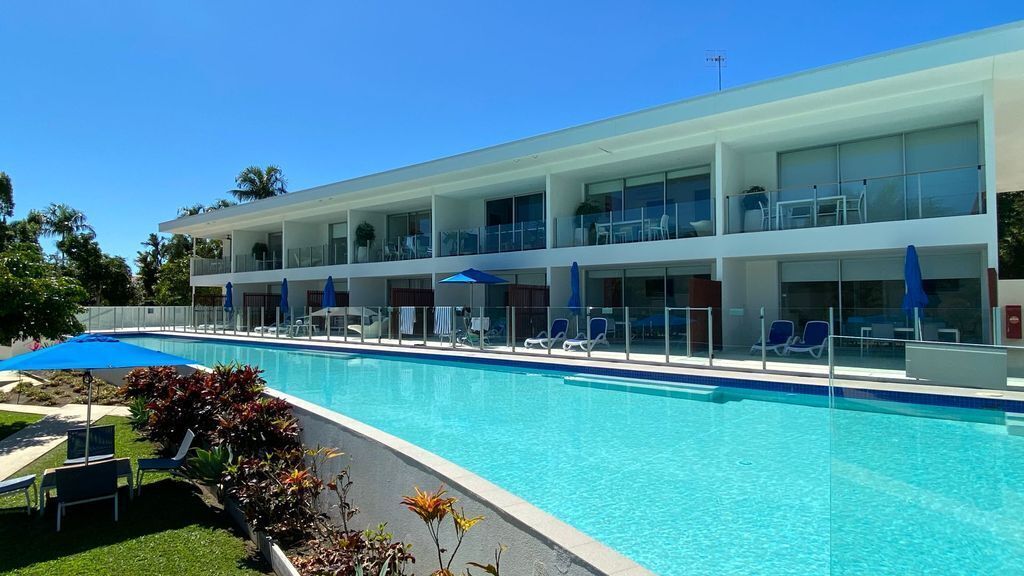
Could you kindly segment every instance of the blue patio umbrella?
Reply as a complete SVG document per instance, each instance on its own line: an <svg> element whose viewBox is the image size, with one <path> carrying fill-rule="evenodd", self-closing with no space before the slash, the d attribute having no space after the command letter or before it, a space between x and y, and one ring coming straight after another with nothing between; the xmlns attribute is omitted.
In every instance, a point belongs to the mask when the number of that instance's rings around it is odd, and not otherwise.
<svg viewBox="0 0 1024 576"><path fill-rule="evenodd" d="M335 288L332 276L328 276L324 288L321 303L322 308L331 308L336 306Z"/></svg>
<svg viewBox="0 0 1024 576"><path fill-rule="evenodd" d="M83 378L88 387L87 394L87 414L85 446L86 462L88 464L89 446L89 430L91 426L92 380L91 370L98 369L132 368L154 366L177 366L193 364L192 360L125 343L111 336L86 333L61 343L32 352L19 355L0 363L0 371L61 370L84 370Z"/></svg>
<svg viewBox="0 0 1024 576"><path fill-rule="evenodd" d="M279 308L284 311L283 314L286 319L289 313L288 294L288 288L287 279L283 278L281 286Z"/></svg>
<svg viewBox="0 0 1024 576"><path fill-rule="evenodd" d="M571 267L570 274L570 284L571 294L567 305L571 312L576 315L580 315L581 309L580 282L580 277L578 264L574 261Z"/></svg>
<svg viewBox="0 0 1024 576"><path fill-rule="evenodd" d="M233 287L231 282L227 282L225 288L225 292L224 309L229 311L233 309Z"/></svg>
<svg viewBox="0 0 1024 576"><path fill-rule="evenodd" d="M479 284L506 284L508 281L502 278L471 268L441 280L440 283ZM471 287L471 309L473 302L473 293Z"/></svg>
<svg viewBox="0 0 1024 576"><path fill-rule="evenodd" d="M924 308L930 300L924 291L921 270L916 248L913 245L907 246L904 271L906 289L902 305L902 309L908 314L912 314L916 308L920 316L920 310Z"/></svg>

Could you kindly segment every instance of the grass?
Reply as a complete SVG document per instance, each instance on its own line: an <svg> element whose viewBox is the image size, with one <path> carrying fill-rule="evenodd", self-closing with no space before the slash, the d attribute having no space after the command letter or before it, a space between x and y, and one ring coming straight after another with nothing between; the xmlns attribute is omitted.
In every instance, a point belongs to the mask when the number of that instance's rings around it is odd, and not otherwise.
<svg viewBox="0 0 1024 576"><path fill-rule="evenodd" d="M55 531L55 506L47 506L44 517L25 515L23 496L0 497L0 573L16 575L73 574L234 575L267 574L267 568L250 542L233 530L225 514L207 505L192 484L163 474L146 474L143 494L129 502L127 489L122 487L120 522L113 522L111 502L78 505L69 509L60 534ZM105 417L98 424L115 424L115 446L118 457L131 457L134 471L137 458L154 456L157 448L130 428L127 417ZM16 475L33 473L40 475L45 468L60 466L66 454L66 447L62 444L20 471Z"/></svg>
<svg viewBox="0 0 1024 576"><path fill-rule="evenodd" d="M18 412L0 411L0 441L42 418L41 415L22 413Z"/></svg>

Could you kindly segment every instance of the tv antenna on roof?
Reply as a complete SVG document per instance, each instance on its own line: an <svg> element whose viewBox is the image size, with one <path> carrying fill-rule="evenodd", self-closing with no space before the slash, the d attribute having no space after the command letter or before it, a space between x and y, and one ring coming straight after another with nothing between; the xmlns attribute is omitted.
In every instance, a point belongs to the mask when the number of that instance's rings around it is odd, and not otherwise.
<svg viewBox="0 0 1024 576"><path fill-rule="evenodd" d="M727 55L725 50L705 50L705 58L706 64L710 67L717 67L718 75L718 90L722 91L722 68L726 66Z"/></svg>

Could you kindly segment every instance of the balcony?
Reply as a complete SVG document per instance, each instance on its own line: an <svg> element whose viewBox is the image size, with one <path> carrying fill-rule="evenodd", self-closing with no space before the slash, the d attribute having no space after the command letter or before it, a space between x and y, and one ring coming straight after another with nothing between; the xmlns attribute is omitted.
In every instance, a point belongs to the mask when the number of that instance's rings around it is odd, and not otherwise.
<svg viewBox="0 0 1024 576"><path fill-rule="evenodd" d="M544 220L468 228L443 232L441 236L442 244L441 256L453 256L522 251L546 248L546 226Z"/></svg>
<svg viewBox="0 0 1024 576"><path fill-rule="evenodd" d="M273 270L277 270L282 268L283 263L280 256L272 254L262 260L252 255L235 254L235 272L247 272Z"/></svg>
<svg viewBox="0 0 1024 576"><path fill-rule="evenodd" d="M344 241L335 243L298 248L292 248L287 251L287 268L300 268L347 264L347 245Z"/></svg>
<svg viewBox="0 0 1024 576"><path fill-rule="evenodd" d="M371 243L366 246L357 246L355 252L356 262L381 262L422 259L432 257L432 245L431 238L428 234L401 235L388 239L380 248Z"/></svg>
<svg viewBox="0 0 1024 576"><path fill-rule="evenodd" d="M839 182L776 190L731 195L726 198L727 212L729 216L728 233L737 233L910 220L986 213L983 164L966 167Z"/></svg>
<svg viewBox="0 0 1024 576"><path fill-rule="evenodd" d="M709 210L710 202L689 202L663 205L556 218L555 225L555 247L569 247L652 241L715 235L714 219Z"/></svg>
<svg viewBox="0 0 1024 576"><path fill-rule="evenodd" d="M231 273L231 262L227 259L216 259L193 257L191 260L191 276L197 276L218 274Z"/></svg>

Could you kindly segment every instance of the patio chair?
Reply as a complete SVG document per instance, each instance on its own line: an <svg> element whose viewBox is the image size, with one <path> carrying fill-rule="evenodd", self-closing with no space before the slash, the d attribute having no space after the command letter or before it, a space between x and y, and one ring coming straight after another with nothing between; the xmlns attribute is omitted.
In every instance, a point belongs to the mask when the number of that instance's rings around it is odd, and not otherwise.
<svg viewBox="0 0 1024 576"><path fill-rule="evenodd" d="M25 496L27 513L31 515L32 507L29 494L30 491L34 492L37 503L39 499L38 492L35 481L35 474L24 476L0 481L0 495L23 491Z"/></svg>
<svg viewBox="0 0 1024 576"><path fill-rule="evenodd" d="M113 458L115 453L114 446L115 427L112 425L91 427L89 431L89 461L99 461ZM85 462L85 428L68 429L67 455L64 465L80 464Z"/></svg>
<svg viewBox="0 0 1024 576"><path fill-rule="evenodd" d="M828 339L830 329L828 322L822 321L810 321L805 324L803 336L784 347L784 355L788 355L792 352L805 353L809 353L815 358L820 358Z"/></svg>
<svg viewBox="0 0 1024 576"><path fill-rule="evenodd" d="M656 224L651 224L648 229L648 240L663 240L669 238L670 217L667 213L662 215Z"/></svg>
<svg viewBox="0 0 1024 576"><path fill-rule="evenodd" d="M588 351L593 349L596 345L601 344L609 346L607 338L608 322L606 318L602 317L590 318L589 326L590 338L588 339L586 333L582 332L578 334L575 338L565 340L562 345L563 349L567 351L578 348L582 351Z"/></svg>
<svg viewBox="0 0 1024 576"><path fill-rule="evenodd" d="M163 471L172 472L180 469L183 465L187 454L195 437L194 433L190 428L186 433L182 441L176 454L173 458L157 458L139 459L137 462L137 470L136 490L141 496L143 474L148 471L150 472Z"/></svg>
<svg viewBox="0 0 1024 576"><path fill-rule="evenodd" d="M751 347L750 353L760 352L763 348L766 351L773 351L778 355L782 355L787 344L790 344L794 336L795 329L792 321L786 320L776 320L771 323L768 334L767 343L762 343L760 339Z"/></svg>
<svg viewBox="0 0 1024 576"><path fill-rule="evenodd" d="M118 521L118 508L117 463L114 459L101 462L66 466L55 469L55 482L57 490L57 532L61 530L62 520L68 507L73 505L110 499L114 500L114 521Z"/></svg>
<svg viewBox="0 0 1024 576"><path fill-rule="evenodd" d="M549 330L540 332L536 337L528 338L524 341L524 348L538 347L544 349L551 349L558 343L566 339L569 323L567 318L558 318L553 320Z"/></svg>

